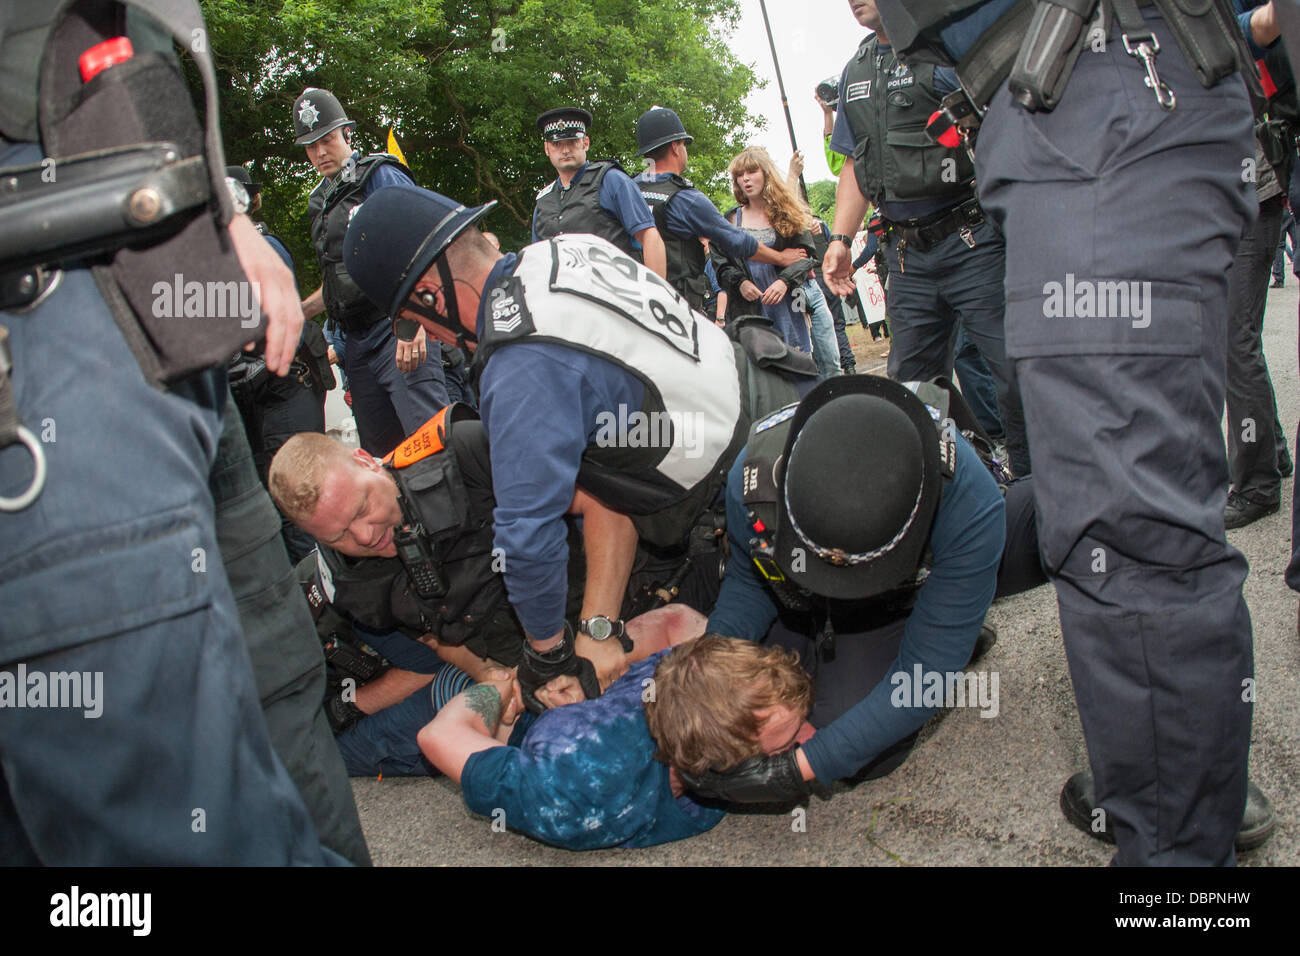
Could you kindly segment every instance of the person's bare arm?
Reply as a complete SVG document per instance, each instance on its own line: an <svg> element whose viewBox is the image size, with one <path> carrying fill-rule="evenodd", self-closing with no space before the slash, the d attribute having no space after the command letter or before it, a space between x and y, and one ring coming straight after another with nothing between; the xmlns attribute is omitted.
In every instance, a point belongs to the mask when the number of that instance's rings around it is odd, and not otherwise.
<svg viewBox="0 0 1300 956"><path fill-rule="evenodd" d="M357 708L366 714L372 714L400 702L422 687L426 686L433 681L435 675L418 673L391 667L388 671L357 689L355 701Z"/></svg>
<svg viewBox="0 0 1300 956"><path fill-rule="evenodd" d="M586 576L581 614L583 620L599 614L616 620L619 616L636 551L637 532L630 518L609 508L581 489L576 489L569 513L581 515L586 565ZM626 671L628 664L625 653L617 640L596 641L585 634L577 634L575 641L575 652L592 662L603 689Z"/></svg>
<svg viewBox="0 0 1300 956"><path fill-rule="evenodd" d="M750 257L750 261L763 262L784 269L798 260L807 257L807 252L803 248L791 247L781 251L777 251L764 244L760 243L757 252Z"/></svg>
<svg viewBox="0 0 1300 956"><path fill-rule="evenodd" d="M657 229L653 226L636 233L635 238L642 245L644 265L666 280L667 269L666 264L666 248L662 238Z"/></svg>
<svg viewBox="0 0 1300 956"><path fill-rule="evenodd" d="M848 157L840 173L836 196L836 211L832 233L853 236L860 230L868 208L868 203L858 186L855 171L854 158ZM850 250L842 241L832 241L828 246L822 266L823 277L828 287L837 294L842 296L851 295L855 288L852 274Z"/></svg>
<svg viewBox="0 0 1300 956"><path fill-rule="evenodd" d="M1281 34L1281 29L1275 13L1274 2L1270 2L1254 9L1249 22L1252 38L1259 47L1267 47L1277 40Z"/></svg>
<svg viewBox="0 0 1300 956"><path fill-rule="evenodd" d="M707 619L703 614L684 604L670 604L647 612L627 622L627 634L635 646L627 658L629 664L642 660L662 650L696 639L706 632Z"/></svg>
<svg viewBox="0 0 1300 956"><path fill-rule="evenodd" d="M509 729L522 711L523 705L517 682L512 678L481 682L452 698L418 734L417 741L422 753L444 774L459 784L466 762L475 753L505 745L505 740L499 736L505 727L507 740Z"/></svg>
<svg viewBox="0 0 1300 956"><path fill-rule="evenodd" d="M458 668L466 673L474 680L480 682L488 678L490 671L503 668L496 662L481 658L463 645L457 646L441 644L434 635L430 633L420 639L423 643L435 650L441 660Z"/></svg>
<svg viewBox="0 0 1300 956"><path fill-rule="evenodd" d="M305 318L310 319L324 311L325 307L323 299L323 285L302 301L301 306Z"/></svg>

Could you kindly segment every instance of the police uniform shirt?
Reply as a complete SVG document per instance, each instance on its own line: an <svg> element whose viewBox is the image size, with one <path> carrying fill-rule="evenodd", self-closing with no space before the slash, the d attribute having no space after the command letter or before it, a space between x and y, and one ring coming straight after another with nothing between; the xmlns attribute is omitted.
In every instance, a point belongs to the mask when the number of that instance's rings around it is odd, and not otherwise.
<svg viewBox="0 0 1300 956"><path fill-rule="evenodd" d="M504 574L508 595L525 630L535 638L546 639L563 628L567 588L568 549L564 516L570 505L583 452L601 429L596 415L606 410L641 409L645 387L638 378L609 361L559 344L522 342L494 351L482 374L480 385L480 412L491 450L493 486L497 504L494 514L494 543L505 555ZM490 287L513 269L518 257L511 252L495 264L484 287ZM477 332L482 336L487 314L486 298L478 311Z"/></svg>
<svg viewBox="0 0 1300 956"><path fill-rule="evenodd" d="M375 190L391 185L414 187L415 183L407 174L397 167L390 163L384 163L370 175L365 184L364 198L369 198ZM323 177L313 193L324 188L328 188L334 185L335 180ZM353 163L359 162L362 157L359 151L354 151L351 158Z"/></svg>
<svg viewBox="0 0 1300 956"><path fill-rule="evenodd" d="M995 591L1006 536L1004 500L995 482L969 443L962 437L956 441L957 462L953 479L945 484L929 540L935 562L905 623L899 653L888 673L905 675L910 683L917 663L926 671L955 672L965 667ZM920 727L935 713L935 708L894 706L891 698L896 686L885 678L860 702L801 745L818 779L826 785L857 772L886 748ZM750 556L748 514L743 502L743 468L748 449L741 452L729 473L726 489L726 518L731 550L720 595L708 621L707 631L754 641L762 640L779 614L775 596L759 577Z"/></svg>
<svg viewBox="0 0 1300 956"><path fill-rule="evenodd" d="M641 244L634 239L638 233L654 226L653 214L637 187L627 175L618 169L610 169L603 178L599 195L599 207L619 222L632 240L633 246L639 249ZM570 181L570 186L581 178L590 163L584 163ZM538 241L535 208L532 229L532 242ZM551 188L561 189L558 179L551 183Z"/></svg>
<svg viewBox="0 0 1300 956"><path fill-rule="evenodd" d="M682 239L704 237L717 245L722 252L735 259L750 259L758 250L758 240L729 223L708 198L697 189L684 189L676 194L668 204L666 224L673 236ZM645 172L635 177L635 182L657 183L667 179L674 174Z"/></svg>
<svg viewBox="0 0 1300 956"><path fill-rule="evenodd" d="M282 260L292 273L295 269L295 264L291 254L281 241L276 237L268 233L263 235L268 243Z"/></svg>
<svg viewBox="0 0 1300 956"><path fill-rule="evenodd" d="M900 221L926 216L955 204L952 198L934 200L922 200L903 202L881 202L880 214L889 220ZM830 142L831 149L847 157L853 156L857 137L845 110L841 108L837 110ZM954 70L946 67L936 67L934 74L935 91L942 97L958 89L960 85ZM845 65L839 81L839 104L848 103L847 78L849 64ZM888 54L892 47L879 41L877 48L879 54ZM874 162L877 147L874 143L866 158ZM868 91L854 90L854 98L862 98ZM869 91L871 95L878 95L874 88Z"/></svg>

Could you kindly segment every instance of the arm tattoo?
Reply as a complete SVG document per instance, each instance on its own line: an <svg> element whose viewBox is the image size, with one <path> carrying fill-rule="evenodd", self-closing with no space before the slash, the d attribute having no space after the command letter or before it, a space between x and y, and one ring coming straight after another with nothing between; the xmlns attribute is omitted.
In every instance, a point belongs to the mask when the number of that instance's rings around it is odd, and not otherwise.
<svg viewBox="0 0 1300 956"><path fill-rule="evenodd" d="M502 710L502 698L496 687L488 684L477 684L466 691L466 706L481 717L486 725L489 734L495 734L499 726Z"/></svg>

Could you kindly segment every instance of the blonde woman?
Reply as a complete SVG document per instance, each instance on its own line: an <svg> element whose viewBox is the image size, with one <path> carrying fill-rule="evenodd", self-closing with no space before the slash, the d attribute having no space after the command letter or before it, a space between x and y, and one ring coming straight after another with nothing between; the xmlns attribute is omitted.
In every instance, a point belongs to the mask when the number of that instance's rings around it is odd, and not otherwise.
<svg viewBox="0 0 1300 956"><path fill-rule="evenodd" d="M730 164L729 171L737 204L726 215L728 221L752 235L760 242L778 251L793 247L805 249L807 256L782 269L752 260L736 260L725 256L715 247L712 253L719 285L728 295L727 318L758 314L766 315L787 344L811 353L808 328L803 314L792 308L792 295L808 278L819 262L810 232L812 217L808 207L788 186L766 150L760 147L750 147L741 152Z"/></svg>

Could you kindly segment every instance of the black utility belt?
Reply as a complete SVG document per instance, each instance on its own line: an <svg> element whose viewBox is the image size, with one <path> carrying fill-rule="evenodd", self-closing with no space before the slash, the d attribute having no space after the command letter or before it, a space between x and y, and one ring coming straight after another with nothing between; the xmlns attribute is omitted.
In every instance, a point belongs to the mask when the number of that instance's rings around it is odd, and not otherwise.
<svg viewBox="0 0 1300 956"><path fill-rule="evenodd" d="M903 221L884 220L889 232L896 240L900 240L920 251L926 251L954 233L968 233L984 223L985 215L977 200L973 197L957 206L927 217ZM973 247L973 239L967 239L967 244Z"/></svg>
<svg viewBox="0 0 1300 956"><path fill-rule="evenodd" d="M382 313L374 313L355 319L337 319L336 323L346 336L363 335L370 331L376 325L387 320L387 316Z"/></svg>

